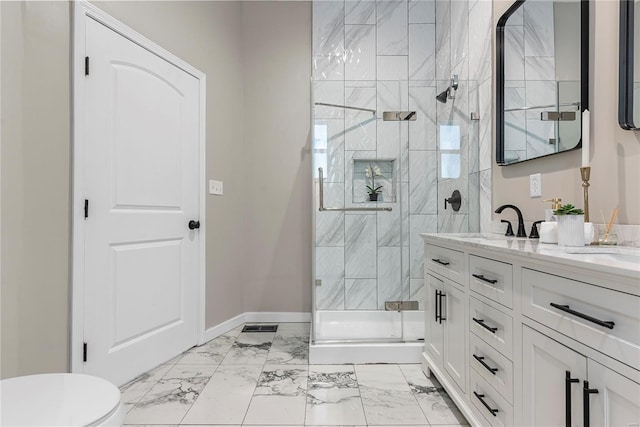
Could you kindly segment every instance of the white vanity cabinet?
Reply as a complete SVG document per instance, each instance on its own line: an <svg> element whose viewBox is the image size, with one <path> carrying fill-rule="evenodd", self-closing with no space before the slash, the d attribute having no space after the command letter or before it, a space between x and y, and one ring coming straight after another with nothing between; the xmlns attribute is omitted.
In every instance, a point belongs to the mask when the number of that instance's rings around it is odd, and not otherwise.
<svg viewBox="0 0 640 427"><path fill-rule="evenodd" d="M601 364L557 342L535 330L524 326L523 333L523 425L540 426L632 426L640 423L640 384Z"/></svg>
<svg viewBox="0 0 640 427"><path fill-rule="evenodd" d="M444 368L461 392L465 393L467 364L465 342L465 334L467 329L466 304L466 297L462 285L442 276L438 278L433 274L427 274L425 278L426 290L426 307L430 307L425 312L425 349L438 364ZM433 247L427 252L427 256L431 255L440 262L431 261L441 273L445 273L449 277L459 278L459 274L451 274L450 263L444 266L440 264L456 258L462 271L462 253ZM443 252L447 254L446 258L442 256Z"/></svg>
<svg viewBox="0 0 640 427"><path fill-rule="evenodd" d="M615 256L568 254L561 248L523 239L484 239L478 236L424 234L426 259L425 266L425 312L426 330L423 369L427 375L435 374L471 425L508 426L640 426L640 250L630 250L618 261Z"/></svg>

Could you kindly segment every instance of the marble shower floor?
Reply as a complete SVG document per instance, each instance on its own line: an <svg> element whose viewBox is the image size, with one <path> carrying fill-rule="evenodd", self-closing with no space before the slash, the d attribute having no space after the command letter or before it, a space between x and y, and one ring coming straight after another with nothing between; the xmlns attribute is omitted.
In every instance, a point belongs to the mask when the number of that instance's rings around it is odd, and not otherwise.
<svg viewBox="0 0 640 427"><path fill-rule="evenodd" d="M308 365L309 323L281 323L276 333L242 333L239 327L201 346L193 348L169 362L159 366L121 388L126 410L125 425L256 426L411 426L468 425L437 380L426 378L418 364Z"/></svg>

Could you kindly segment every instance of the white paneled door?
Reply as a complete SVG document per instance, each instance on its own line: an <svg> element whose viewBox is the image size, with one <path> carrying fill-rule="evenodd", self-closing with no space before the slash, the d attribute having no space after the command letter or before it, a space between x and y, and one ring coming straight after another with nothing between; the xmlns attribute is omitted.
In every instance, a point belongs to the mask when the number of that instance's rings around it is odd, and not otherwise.
<svg viewBox="0 0 640 427"><path fill-rule="evenodd" d="M200 283L200 232L191 221L199 221L200 203L199 189L200 173L200 84L196 77L97 21L86 18L86 53L89 73L85 76L84 181L88 210L84 225L84 340L87 344L87 357L83 372L100 376L120 385L198 343L198 295Z"/></svg>

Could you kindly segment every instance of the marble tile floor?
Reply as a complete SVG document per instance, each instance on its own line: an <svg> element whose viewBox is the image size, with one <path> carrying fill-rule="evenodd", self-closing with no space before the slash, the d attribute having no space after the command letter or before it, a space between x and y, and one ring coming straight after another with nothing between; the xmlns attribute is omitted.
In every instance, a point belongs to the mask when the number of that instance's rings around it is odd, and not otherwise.
<svg viewBox="0 0 640 427"><path fill-rule="evenodd" d="M146 426L338 426L459 426L468 425L437 380L426 378L418 364L308 365L309 323L281 323L276 333L242 333L239 327L201 346L193 348L174 359L142 375L121 388L126 411L125 425Z"/></svg>

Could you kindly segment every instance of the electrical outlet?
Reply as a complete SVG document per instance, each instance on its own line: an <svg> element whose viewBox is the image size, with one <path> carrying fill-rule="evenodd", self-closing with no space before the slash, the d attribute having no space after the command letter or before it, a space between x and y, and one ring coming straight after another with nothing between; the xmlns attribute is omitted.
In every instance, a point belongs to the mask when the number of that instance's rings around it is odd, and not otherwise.
<svg viewBox="0 0 640 427"><path fill-rule="evenodd" d="M209 194L214 195L223 195L223 182L221 181L213 180L209 180Z"/></svg>
<svg viewBox="0 0 640 427"><path fill-rule="evenodd" d="M541 182L541 173L536 173L538 174L534 174L530 175L530 197L532 198L541 197L542 193Z"/></svg>

